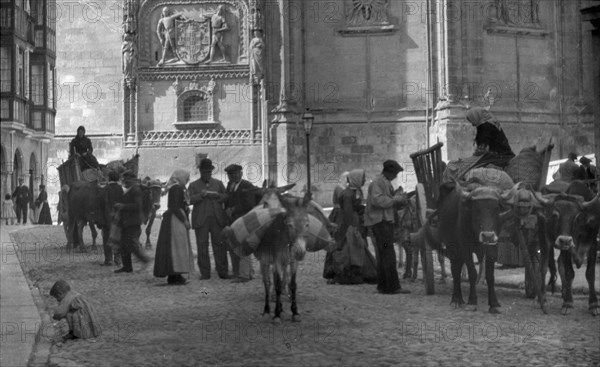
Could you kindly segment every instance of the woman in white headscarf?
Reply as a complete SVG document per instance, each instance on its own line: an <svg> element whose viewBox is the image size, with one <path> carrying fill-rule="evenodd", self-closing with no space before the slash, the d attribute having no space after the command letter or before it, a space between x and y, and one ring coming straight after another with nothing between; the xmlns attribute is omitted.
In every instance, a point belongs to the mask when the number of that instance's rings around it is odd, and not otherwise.
<svg viewBox="0 0 600 367"><path fill-rule="evenodd" d="M339 197L340 213L341 220L338 228L334 236L338 247L331 254L333 260L329 283L350 284L360 284L364 282L376 282L375 260L366 247L366 233L363 218L365 205L363 204L364 198L362 190L366 180L364 169L354 169L347 176L348 185L341 193Z"/></svg>
<svg viewBox="0 0 600 367"><path fill-rule="evenodd" d="M173 285L182 285L188 282L181 274L192 273L194 269L193 260L193 256L189 236L190 223L187 216L186 186L189 181L190 175L188 171L182 170L176 170L172 175L167 184L166 190L168 194L168 201L167 210L163 215L156 250L154 270L154 276L159 277L167 277L168 284Z"/></svg>

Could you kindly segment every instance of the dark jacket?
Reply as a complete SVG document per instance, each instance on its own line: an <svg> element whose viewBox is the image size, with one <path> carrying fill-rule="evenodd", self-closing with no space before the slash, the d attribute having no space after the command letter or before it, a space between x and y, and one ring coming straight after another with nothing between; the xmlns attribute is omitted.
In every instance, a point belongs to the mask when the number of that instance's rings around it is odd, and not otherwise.
<svg viewBox="0 0 600 367"><path fill-rule="evenodd" d="M82 154L86 152L91 153L93 152L92 144L89 138L85 136L81 138L77 137L76 137L71 140L69 147L69 151L71 155L74 155L74 153Z"/></svg>
<svg viewBox="0 0 600 367"><path fill-rule="evenodd" d="M232 191L234 186L233 182L228 183L226 191L228 195L225 205L226 209L231 209L231 222L232 222L244 215L254 208L258 204L256 187L248 181L242 179L239 184L235 192Z"/></svg>
<svg viewBox="0 0 600 367"><path fill-rule="evenodd" d="M15 199L17 205L24 205L29 203L31 199L29 189L26 185L23 185L16 188L12 195L12 198Z"/></svg>
<svg viewBox="0 0 600 367"><path fill-rule="evenodd" d="M201 178L191 183L188 188L190 202L193 206L192 215L192 228L196 229L202 227L206 222L209 217L214 217L218 225L222 227L226 226L229 222L224 210L224 203L227 199L227 196L225 187L221 181L213 178L212 177L208 183L205 183ZM202 197L201 192L204 190L216 192L218 197Z"/></svg>
<svg viewBox="0 0 600 367"><path fill-rule="evenodd" d="M122 203L126 205L121 209L122 225L123 228L133 226L140 226L143 221L143 192L138 184L134 184L123 196Z"/></svg>
<svg viewBox="0 0 600 367"><path fill-rule="evenodd" d="M107 185L103 190L99 192L98 213L96 220L98 224L103 225L109 225L113 219L114 213L115 215L114 206L115 204L123 201L123 189L117 182L111 181Z"/></svg>
<svg viewBox="0 0 600 367"><path fill-rule="evenodd" d="M508 140L503 131L491 123L481 123L477 128L477 132L475 140L477 146L484 145L484 144L489 146L489 151L494 152L500 155L511 156L515 156L509 144Z"/></svg>

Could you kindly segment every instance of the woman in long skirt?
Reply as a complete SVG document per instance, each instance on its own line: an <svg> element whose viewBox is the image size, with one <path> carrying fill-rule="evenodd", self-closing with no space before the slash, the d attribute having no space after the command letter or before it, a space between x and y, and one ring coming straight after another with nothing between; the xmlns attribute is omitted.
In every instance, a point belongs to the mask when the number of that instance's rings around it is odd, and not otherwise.
<svg viewBox="0 0 600 367"><path fill-rule="evenodd" d="M154 270L154 276L159 277L167 277L168 284L173 285L181 285L186 284L187 280L181 274L193 272L194 268L193 261L193 256L189 236L190 222L189 224L185 187L189 180L190 174L184 170L177 170L172 175L167 185L166 191L168 192L168 203L167 210L163 215L157 243Z"/></svg>
<svg viewBox="0 0 600 367"><path fill-rule="evenodd" d="M51 225L53 224L51 216L50 208L48 202L48 195L45 189L45 185L39 185L40 192L35 202L36 207L39 211L39 214L37 224L46 224Z"/></svg>

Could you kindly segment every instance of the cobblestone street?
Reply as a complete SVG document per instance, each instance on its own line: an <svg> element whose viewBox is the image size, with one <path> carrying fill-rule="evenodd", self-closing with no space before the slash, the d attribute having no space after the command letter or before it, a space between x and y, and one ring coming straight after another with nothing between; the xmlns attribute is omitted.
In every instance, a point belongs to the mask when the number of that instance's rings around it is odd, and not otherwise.
<svg viewBox="0 0 600 367"><path fill-rule="evenodd" d="M285 299L282 325L274 325L270 319L261 316L265 294L257 265L257 277L249 283L234 284L218 278L214 272L210 280L200 281L196 271L187 286L166 286L166 280L152 277L152 265L143 273L113 274L114 268L101 266L102 253L67 254L64 245L64 234L60 226L34 228L15 235L23 268L31 284L39 288L47 312L57 303L49 295L50 286L60 278L67 280L75 290L86 296L96 308L102 322L103 335L95 341L73 341L50 347L50 366L391 366L579 366L598 365L600 358L600 318L593 318L588 312L587 295L575 293L574 308L570 316L560 316L561 299L559 294L549 295L549 315L543 315L534 300L526 299L523 290L498 288L502 314L494 315L487 313L487 290L485 285L478 286L479 306L477 311L456 310L450 307L451 285L436 285L436 295L426 297L421 279L414 283L401 282L413 292L407 295L382 295L377 293L374 285L328 285L321 275L325 253L308 254L298 272L298 307L303 322L291 323L290 303ZM41 342L48 343L54 334L53 325L42 325ZM91 242L87 228L84 232L88 246ZM155 223L154 244L160 223ZM469 289L463 282L463 297ZM141 266L134 262L134 270Z"/></svg>

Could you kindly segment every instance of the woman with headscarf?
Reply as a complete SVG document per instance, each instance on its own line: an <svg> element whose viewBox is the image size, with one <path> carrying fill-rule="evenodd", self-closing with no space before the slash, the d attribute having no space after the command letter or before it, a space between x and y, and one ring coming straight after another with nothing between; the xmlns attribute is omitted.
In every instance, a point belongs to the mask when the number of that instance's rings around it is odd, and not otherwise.
<svg viewBox="0 0 600 367"><path fill-rule="evenodd" d="M375 260L366 247L366 232L363 217L365 208L362 187L365 183L365 169L355 169L350 172L347 177L348 184L339 197L340 213L341 220L334 237L338 247L331 254L333 261L333 275L327 283L352 284L358 284L376 281ZM373 277L364 276L369 272ZM370 267L373 269L364 269Z"/></svg>
<svg viewBox="0 0 600 367"><path fill-rule="evenodd" d="M52 221L51 214L48 202L48 196L45 190L45 185L41 184L43 185L38 186L40 191L38 197L35 202L37 208L39 209L38 224L44 224L53 225Z"/></svg>
<svg viewBox="0 0 600 367"><path fill-rule="evenodd" d="M340 203L341 194L348 186L348 171L344 171L340 176L338 184L335 186L332 199L333 204L333 208L328 218L331 223L335 224L337 228L335 233L338 233L339 229L342 219ZM334 277L335 273L332 252L328 252L326 256L325 261L323 275L324 279L330 279Z"/></svg>
<svg viewBox="0 0 600 367"><path fill-rule="evenodd" d="M99 168L99 164L96 158L92 153L93 149L90 139L85 135L86 131L84 126L79 126L77 130L77 134L71 141L69 147L69 152L71 157L75 157L79 158L80 168L83 171L89 168Z"/></svg>
<svg viewBox="0 0 600 367"><path fill-rule="evenodd" d="M186 186L189 181L190 175L188 171L182 170L176 170L172 175L167 185L166 190L168 194L168 201L167 210L163 215L157 243L154 270L154 277L167 277L168 284L173 285L182 285L188 282L181 274L193 272L194 268L193 261L193 256L189 236L190 223L188 219Z"/></svg>
<svg viewBox="0 0 600 367"><path fill-rule="evenodd" d="M467 111L465 117L477 130L475 140L476 147L475 156L483 156L479 161L478 167L482 163L489 164L493 164L498 166L504 168L515 155L510 146L507 138L498 121L486 109L479 107L474 107Z"/></svg>

